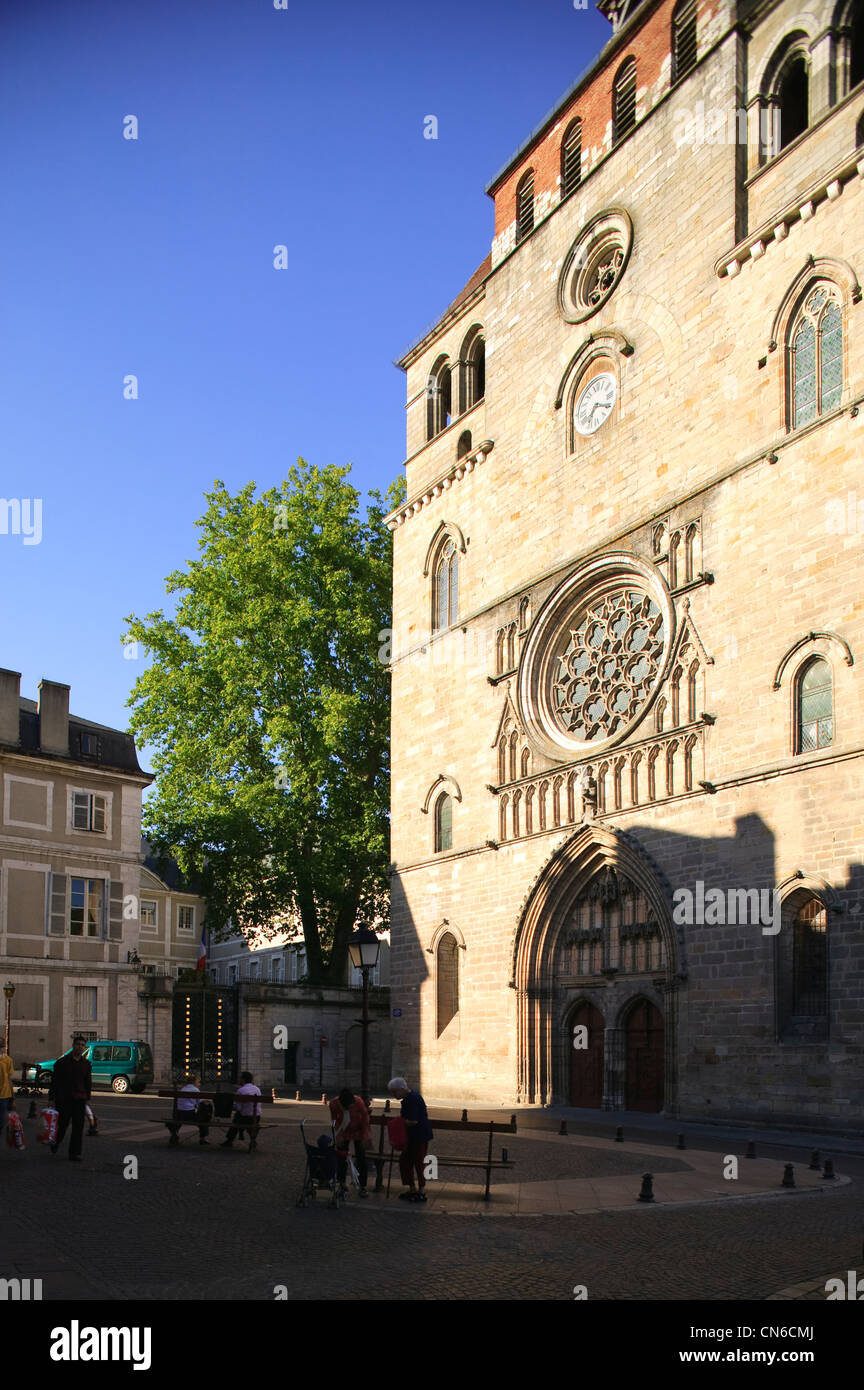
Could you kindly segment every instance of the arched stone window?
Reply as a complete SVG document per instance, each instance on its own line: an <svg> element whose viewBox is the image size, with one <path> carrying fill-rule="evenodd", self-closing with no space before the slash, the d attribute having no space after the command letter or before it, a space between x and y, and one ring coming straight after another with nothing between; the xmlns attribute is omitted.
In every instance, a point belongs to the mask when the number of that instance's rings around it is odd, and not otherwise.
<svg viewBox="0 0 864 1390"><path fill-rule="evenodd" d="M680 565L681 533L677 531L672 534L669 545L669 556L668 577L669 587L673 589L677 588L680 581L679 571Z"/></svg>
<svg viewBox="0 0 864 1390"><path fill-rule="evenodd" d="M581 178L582 131L580 118L575 118L567 128L561 144L561 198L565 198L580 185Z"/></svg>
<svg viewBox="0 0 864 1390"><path fill-rule="evenodd" d="M695 66L697 59L697 0L681 0L673 12L672 21L672 83L677 82Z"/></svg>
<svg viewBox="0 0 864 1390"><path fill-rule="evenodd" d="M504 842L507 838L507 814L509 803L509 796L506 794L500 798L499 813L499 841Z"/></svg>
<svg viewBox="0 0 864 1390"><path fill-rule="evenodd" d="M529 749L525 748L522 752L521 757L521 763L520 774L522 778L529 776L531 771L531 757Z"/></svg>
<svg viewBox="0 0 864 1390"><path fill-rule="evenodd" d="M840 404L843 386L843 332L841 302L838 288L829 281L823 281L808 290L798 313L792 321L787 343L789 394L789 422L791 429L799 428L834 409Z"/></svg>
<svg viewBox="0 0 864 1390"><path fill-rule="evenodd" d="M506 780L507 754L507 738L503 735L499 743L498 754L498 776L499 784L503 784Z"/></svg>
<svg viewBox="0 0 864 1390"><path fill-rule="evenodd" d="M697 717L697 685L699 670L699 662L695 660L691 663L688 673L687 708L687 717L688 723L694 723Z"/></svg>
<svg viewBox="0 0 864 1390"><path fill-rule="evenodd" d="M696 742L696 737L692 735L685 741L684 750L684 790L689 791L693 791L693 752Z"/></svg>
<svg viewBox="0 0 864 1390"><path fill-rule="evenodd" d="M457 621L458 613L459 562L457 548L452 538L448 534L442 545L433 573L433 631L443 630L451 626Z"/></svg>
<svg viewBox="0 0 864 1390"><path fill-rule="evenodd" d="M525 633L530 625L530 599L527 595L520 600L519 609L519 629L520 633Z"/></svg>
<svg viewBox="0 0 864 1390"><path fill-rule="evenodd" d="M553 823L556 828L561 826L561 788L563 780L561 776L556 776L553 782Z"/></svg>
<svg viewBox="0 0 864 1390"><path fill-rule="evenodd" d="M452 407L451 370L449 360L441 357L436 363L427 381L427 440L433 439L450 424Z"/></svg>
<svg viewBox="0 0 864 1390"><path fill-rule="evenodd" d="M622 789L622 779L625 760L622 756L615 759L613 766L613 781L614 805L616 810L622 809L623 802Z"/></svg>
<svg viewBox="0 0 864 1390"><path fill-rule="evenodd" d="M517 790L513 795L512 806L512 830L514 838L519 838L521 834L520 823L520 815L522 796L521 790Z"/></svg>
<svg viewBox="0 0 864 1390"><path fill-rule="evenodd" d="M680 665L675 667L672 678L671 695L671 718L672 728L679 728L681 723L680 691L682 672Z"/></svg>
<svg viewBox="0 0 864 1390"><path fill-rule="evenodd" d="M435 853L452 850L452 829L453 805L451 797L446 793L442 793L437 799L435 805Z"/></svg>
<svg viewBox="0 0 864 1390"><path fill-rule="evenodd" d="M517 244L531 233L534 227L534 170L529 170L522 177L517 185L516 194L516 238Z"/></svg>
<svg viewBox="0 0 864 1390"><path fill-rule="evenodd" d="M660 746L656 746L650 750L648 757L648 801L655 801L657 796L656 787L656 765L660 750Z"/></svg>
<svg viewBox="0 0 864 1390"><path fill-rule="evenodd" d="M616 144L634 128L636 121L636 59L630 55L622 64L615 78L613 89L613 144Z"/></svg>
<svg viewBox="0 0 864 1390"><path fill-rule="evenodd" d="M674 761L678 746L677 740L673 740L666 748L666 791L668 796L675 795L674 778Z"/></svg>
<svg viewBox="0 0 864 1390"><path fill-rule="evenodd" d="M457 448L457 460L467 456L471 453L472 447L472 437L471 432L466 430L462 432L459 438Z"/></svg>
<svg viewBox="0 0 864 1390"><path fill-rule="evenodd" d="M823 902L812 893L803 890L794 894L784 903L781 930L777 935L777 994L778 1034L781 1041L802 1043L826 1040L828 1032L828 912Z"/></svg>
<svg viewBox="0 0 864 1390"><path fill-rule="evenodd" d="M598 814L602 814L606 812L607 808L607 792L606 788L609 765L608 761L604 761L599 764L597 775L597 810Z"/></svg>
<svg viewBox="0 0 864 1390"><path fill-rule="evenodd" d="M847 4L838 6L834 19L837 35L837 91L838 99L845 97L864 80L864 0L851 0Z"/></svg>
<svg viewBox="0 0 864 1390"><path fill-rule="evenodd" d="M464 391L462 405L463 410L468 410L485 397L485 341L481 329L474 329L468 338L462 352Z"/></svg>
<svg viewBox="0 0 864 1390"><path fill-rule="evenodd" d="M819 656L806 663L797 675L795 685L796 731L796 754L830 746L833 742L834 725L832 673L828 662Z"/></svg>
<svg viewBox="0 0 864 1390"><path fill-rule="evenodd" d="M663 733L664 721L664 717L667 703L665 697L661 696L658 700L655 709L655 730L659 733Z"/></svg>
<svg viewBox="0 0 864 1390"><path fill-rule="evenodd" d="M530 836L533 832L534 826L534 787L529 785L525 792L525 834Z"/></svg>
<svg viewBox="0 0 864 1390"><path fill-rule="evenodd" d="M694 523L687 528L685 542L685 583L690 583L697 578L699 567L698 543L699 537L699 526Z"/></svg>
<svg viewBox="0 0 864 1390"><path fill-rule="evenodd" d="M518 735L515 729L510 736L510 756L509 760L510 766L510 780L515 782L517 775L517 755Z"/></svg>
<svg viewBox="0 0 864 1390"><path fill-rule="evenodd" d="M779 118L779 136L776 152L785 148L808 128L809 122L809 67L806 52L796 46L779 71L774 90L772 105Z"/></svg>
<svg viewBox="0 0 864 1390"><path fill-rule="evenodd" d="M864 5L858 0L851 22L851 31L849 41L849 87L850 91L864 81Z"/></svg>
<svg viewBox="0 0 864 1390"><path fill-rule="evenodd" d="M459 1010L459 978L458 943L452 933L446 931L439 940L436 952L437 1034L440 1037Z"/></svg>

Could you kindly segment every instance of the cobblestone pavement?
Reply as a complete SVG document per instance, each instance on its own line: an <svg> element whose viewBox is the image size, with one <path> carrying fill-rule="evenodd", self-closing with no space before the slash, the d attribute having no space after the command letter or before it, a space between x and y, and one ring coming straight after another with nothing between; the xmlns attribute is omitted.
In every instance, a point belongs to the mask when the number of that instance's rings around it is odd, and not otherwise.
<svg viewBox="0 0 864 1390"><path fill-rule="evenodd" d="M0 1153L0 1180L5 1194L1 1277L42 1277L45 1298L272 1300L278 1285L294 1300L382 1299L571 1300L575 1284L586 1285L589 1299L686 1300L766 1299L802 1284L818 1289L833 1270L860 1269L864 1222L864 1160L847 1156L836 1164L852 1185L725 1204L642 1207L577 1216L527 1216L504 1220L446 1216L376 1197L331 1211L322 1202L301 1210L294 1205L303 1170L296 1109L279 1107L257 1154L188 1142L169 1150L162 1129L145 1121L163 1112L154 1098L108 1099L99 1104L102 1136L85 1140L84 1161L75 1165L32 1142L36 1121L25 1121L28 1151ZM586 1176L643 1172L638 1154L583 1146L547 1133L541 1137L501 1136L525 1181L551 1181L554 1174ZM686 1156L671 1153L663 1162L670 1174L686 1170ZM308 1109L312 1136L325 1129L320 1106ZM138 1180L123 1179L127 1155L138 1158ZM447 1134L447 1151L469 1137ZM789 1157L807 1166L801 1151Z"/></svg>

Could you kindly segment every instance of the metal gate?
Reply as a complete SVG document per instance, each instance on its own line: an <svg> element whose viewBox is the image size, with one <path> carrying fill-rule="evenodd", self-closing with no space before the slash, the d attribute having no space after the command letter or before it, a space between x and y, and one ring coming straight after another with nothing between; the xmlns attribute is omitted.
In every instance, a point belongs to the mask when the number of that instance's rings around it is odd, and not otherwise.
<svg viewBox="0 0 864 1390"><path fill-rule="evenodd" d="M196 984L177 984L174 989L172 1019L172 1073L176 1079L190 1072L200 1076L203 1082L236 1082L237 1057L238 1007L236 987L221 987Z"/></svg>

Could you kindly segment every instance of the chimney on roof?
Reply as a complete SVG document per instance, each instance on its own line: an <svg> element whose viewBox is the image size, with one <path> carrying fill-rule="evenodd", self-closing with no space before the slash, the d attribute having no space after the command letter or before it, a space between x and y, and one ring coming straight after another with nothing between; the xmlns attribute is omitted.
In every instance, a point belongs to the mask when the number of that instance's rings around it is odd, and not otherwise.
<svg viewBox="0 0 864 1390"><path fill-rule="evenodd" d="M39 686L40 747L42 752L58 754L64 756L69 756L69 686L42 679Z"/></svg>
<svg viewBox="0 0 864 1390"><path fill-rule="evenodd" d="M20 736L19 714L20 704L20 673L0 668L0 743L5 744L18 745Z"/></svg>

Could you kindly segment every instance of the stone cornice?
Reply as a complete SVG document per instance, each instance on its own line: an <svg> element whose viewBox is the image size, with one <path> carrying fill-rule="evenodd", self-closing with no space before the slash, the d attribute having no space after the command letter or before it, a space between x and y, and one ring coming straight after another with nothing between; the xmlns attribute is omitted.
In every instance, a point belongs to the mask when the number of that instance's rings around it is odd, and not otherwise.
<svg viewBox="0 0 864 1390"><path fill-rule="evenodd" d="M844 185L857 177L864 179L864 155L859 149L823 176L756 229L729 251L725 252L713 265L718 277L735 278L745 264L760 259L771 245L785 240L790 226L796 222L809 220L821 204L827 201L832 202L841 196Z"/></svg>
<svg viewBox="0 0 864 1390"><path fill-rule="evenodd" d="M477 448L464 457L449 464L447 469L425 488L401 504L383 519L385 523L392 531L402 525L414 515L436 500L455 483L484 463L494 447L493 441L485 440Z"/></svg>

